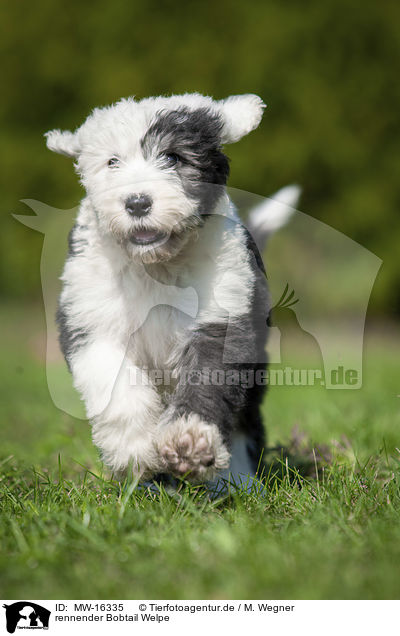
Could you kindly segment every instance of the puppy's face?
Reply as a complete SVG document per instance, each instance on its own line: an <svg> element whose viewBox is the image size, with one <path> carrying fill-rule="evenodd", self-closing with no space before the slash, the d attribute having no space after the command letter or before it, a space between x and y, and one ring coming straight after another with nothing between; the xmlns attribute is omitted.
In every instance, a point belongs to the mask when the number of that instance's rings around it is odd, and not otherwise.
<svg viewBox="0 0 400 636"><path fill-rule="evenodd" d="M229 172L228 161L221 149L221 144L235 141L258 125L264 105L257 96L249 95L234 97L218 102L197 94L162 98L151 98L137 102L132 99L123 100L108 108L96 109L75 133L55 131L47 132L47 144L50 149L76 158L76 166L96 216L100 232L111 236L133 258L146 263L168 260L178 253L203 221L203 215L212 213L224 189Z"/></svg>
<svg viewBox="0 0 400 636"><path fill-rule="evenodd" d="M111 234L130 256L148 263L171 258L179 251L202 221L202 214L212 211L228 176L228 161L220 149L222 124L218 115L203 108L190 111L185 105L173 110L161 109L154 112L132 103L97 113L95 119L86 124L87 139L78 158L77 167L97 217L101 232ZM99 132L91 127L95 122Z"/></svg>

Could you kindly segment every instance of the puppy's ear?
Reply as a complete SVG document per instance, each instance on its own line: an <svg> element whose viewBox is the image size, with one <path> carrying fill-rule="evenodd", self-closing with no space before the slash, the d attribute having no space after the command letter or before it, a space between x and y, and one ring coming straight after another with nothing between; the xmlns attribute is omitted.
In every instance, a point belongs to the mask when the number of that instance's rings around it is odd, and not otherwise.
<svg viewBox="0 0 400 636"><path fill-rule="evenodd" d="M220 110L224 123L222 131L222 143L231 143L235 142L256 128L259 124L263 115L263 111L266 106L261 99L261 98L254 94L246 94L242 95L232 96L218 102Z"/></svg>
<svg viewBox="0 0 400 636"><path fill-rule="evenodd" d="M45 133L47 147L52 151L71 157L77 157L79 154L81 149L78 141L77 134L69 131L61 131L56 129Z"/></svg>

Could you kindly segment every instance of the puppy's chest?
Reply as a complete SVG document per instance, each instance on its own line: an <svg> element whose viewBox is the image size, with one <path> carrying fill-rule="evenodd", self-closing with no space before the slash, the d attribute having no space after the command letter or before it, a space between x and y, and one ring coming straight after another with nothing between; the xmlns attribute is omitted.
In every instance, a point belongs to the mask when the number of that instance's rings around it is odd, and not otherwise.
<svg viewBox="0 0 400 636"><path fill-rule="evenodd" d="M181 352L190 335L190 329L195 322L198 311L198 296L193 288L184 288L174 285L166 285L151 277L146 276L133 280L129 276L123 281L122 290L127 321L127 333L129 354L135 364L152 368L162 368L173 367L178 363Z"/></svg>
<svg viewBox="0 0 400 636"><path fill-rule="evenodd" d="M144 322L137 330L133 331L130 340L129 350L135 364L139 366L148 366L149 368L160 369L173 368L178 364L182 350L190 337L190 325L192 321L189 316L181 315L170 307L160 305L153 308Z"/></svg>

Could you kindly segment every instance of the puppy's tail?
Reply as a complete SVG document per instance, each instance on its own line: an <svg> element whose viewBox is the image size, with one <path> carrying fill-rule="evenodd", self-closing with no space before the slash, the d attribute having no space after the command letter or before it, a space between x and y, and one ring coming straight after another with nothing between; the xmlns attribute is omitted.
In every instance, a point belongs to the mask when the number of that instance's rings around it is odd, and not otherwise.
<svg viewBox="0 0 400 636"><path fill-rule="evenodd" d="M294 212L299 200L301 193L301 189L298 185L292 184L281 189L261 203L250 210L247 220L247 226L260 252L264 250L266 244L269 237L288 222Z"/></svg>

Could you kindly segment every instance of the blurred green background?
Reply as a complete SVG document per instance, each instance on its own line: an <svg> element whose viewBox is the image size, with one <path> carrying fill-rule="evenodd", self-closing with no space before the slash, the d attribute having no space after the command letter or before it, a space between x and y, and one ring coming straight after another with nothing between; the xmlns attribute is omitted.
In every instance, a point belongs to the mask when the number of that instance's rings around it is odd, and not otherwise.
<svg viewBox="0 0 400 636"><path fill-rule="evenodd" d="M219 98L232 94L251 92L259 94L269 106L259 130L227 150L232 160L231 186L267 196L286 183L297 182L304 188L300 209L347 234L384 260L374 289L370 312L377 317L400 314L400 276L398 264L400 189L399 117L400 5L393 0L356 2L342 0L267 2L259 0L248 2L197 2L101 0L87 4L74 0L41 0L33 6L19 0L0 4L0 43L2 59L1 138L2 149L0 255L0 291L4 297L27 300L41 297L39 267L42 236L19 224L10 213L30 214L19 199L34 198L61 209L76 206L82 193L69 159L52 155L45 147L43 133L50 128L76 128L92 108L134 94L139 98L155 94L197 91Z"/></svg>
<svg viewBox="0 0 400 636"><path fill-rule="evenodd" d="M0 1L0 137L2 145L0 179L0 284L2 329L0 335L0 419L2 427L0 462L0 544L0 593L5 598L31 597L34 588L37 598L253 598L258 594L270 598L399 598L399 470L400 390L398 321L400 310L399 240L400 236L400 108L400 4L394 0L248 1L96 0L39 0L35 3ZM35 199L58 209L75 208L83 194L70 160L47 151L42 134L53 128L74 129L94 108L130 95L144 96L196 91L218 98L247 92L258 93L269 106L258 130L226 150L232 161L230 186L266 197L288 183L299 183L304 190L299 209L341 231L383 259L371 298L366 329L362 390L329 391L311 387L270 387L264 410L270 446L285 444L304 435L308 446L321 445L341 458L316 486L273 488L263 500L204 510L184 501L128 499L119 485L86 474L83 465L101 476L103 470L90 437L90 426L56 409L49 393L45 361L50 362L66 373L54 334L54 312L48 312L47 332L42 299L40 264L43 235L17 222L11 214L33 214L20 199ZM297 227L293 222L271 242L269 254L298 274L310 263L312 287L322 308L354 286L356 300L361 278L335 242L327 251L336 251L337 271L318 288L319 261L313 251L299 264L291 242L279 252L286 231ZM332 336L337 338L338 319L327 311ZM296 233L295 239L306 253L310 243ZM342 313L351 323L351 302ZM60 234L59 257L67 248Z"/></svg>

